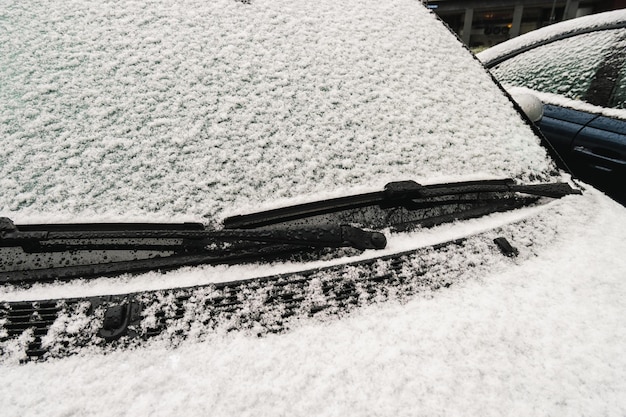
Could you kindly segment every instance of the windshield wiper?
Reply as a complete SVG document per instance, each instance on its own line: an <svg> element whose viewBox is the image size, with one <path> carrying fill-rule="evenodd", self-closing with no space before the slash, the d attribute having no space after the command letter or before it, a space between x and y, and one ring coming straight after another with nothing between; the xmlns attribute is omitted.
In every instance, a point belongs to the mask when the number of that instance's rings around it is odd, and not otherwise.
<svg viewBox="0 0 626 417"><path fill-rule="evenodd" d="M511 179L499 179L428 185L422 185L412 181L389 182L382 191L354 195L313 202L243 215L232 216L224 220L224 227L241 229L262 227L278 224L314 224L325 221L329 218L343 218L336 213L345 212L347 219L354 219L360 210L373 207L381 210L368 215L373 221L368 223L368 227L377 228L389 227L402 230L413 225L429 226L456 219L476 217L492 212L501 211L524 206L535 202L539 197L560 198L567 195L582 193L566 183L517 184ZM403 219L389 219L389 209L404 209ZM377 224L375 219L383 219L383 223Z"/></svg>
<svg viewBox="0 0 626 417"><path fill-rule="evenodd" d="M520 185L509 179L424 185L412 181L390 182L382 191L331 199L228 218L224 222L224 229L212 230L199 223L128 223L16 225L8 218L0 218L0 284L68 279L172 269L184 266L207 264L228 264L263 261L306 254L316 255L333 248L382 249L387 245L383 233L363 229L379 229L404 230L475 217L529 205L544 197L556 198L581 192L564 183Z"/></svg>
<svg viewBox="0 0 626 417"><path fill-rule="evenodd" d="M21 246L28 250L34 251L58 248L62 250L73 247L95 249L103 248L116 249L128 246L146 248L170 246L165 242L155 243L144 242L135 244L114 243L116 239L141 241L140 240L160 239L173 240L182 239L182 243L173 243L172 245L184 248L234 241L243 241L290 244L314 247L352 247L358 249L383 249L387 243L382 233L366 231L347 225L330 225L302 228L263 229L257 230L242 229L206 230L202 224L187 223L176 229L177 224L164 224L152 226L148 224L139 225L130 223L101 224L34 225L15 226L10 219L2 218L0 222L0 246Z"/></svg>
<svg viewBox="0 0 626 417"><path fill-rule="evenodd" d="M0 218L0 283L12 283L88 277L169 269L185 266L205 264L225 264L266 259L314 249L338 248L371 249L383 249L386 245L386 237L381 233L363 230L349 225L323 225L311 227L263 229L257 230L210 230L198 223L168 224L132 223L15 225L9 218Z"/></svg>

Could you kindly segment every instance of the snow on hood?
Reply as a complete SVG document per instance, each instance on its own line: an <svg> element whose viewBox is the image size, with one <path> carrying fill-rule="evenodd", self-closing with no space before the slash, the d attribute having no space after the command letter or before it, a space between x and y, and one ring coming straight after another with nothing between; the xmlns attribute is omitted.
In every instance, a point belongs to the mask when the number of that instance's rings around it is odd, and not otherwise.
<svg viewBox="0 0 626 417"><path fill-rule="evenodd" d="M405 304L390 302L366 307L340 320L306 319L301 326L285 334L260 338L237 332L216 335L203 342L190 341L175 349L159 345L101 355L84 355L48 362L2 367L0 398L5 415L87 416L104 415L160 416L183 415L231 416L235 415L424 416L455 415L465 416L500 415L625 415L626 405L622 388L626 374L626 328L624 324L626 288L624 247L626 240L624 209L593 190L583 196L571 196L556 202L542 217L558 231L542 222L532 222L533 239L524 243L525 236L514 233L528 253L525 262L499 256L498 262L506 264L444 290L423 295Z"/></svg>
<svg viewBox="0 0 626 417"><path fill-rule="evenodd" d="M475 55L487 66L493 61L501 57L533 45L551 40L572 33L591 31L603 28L609 28L619 25L623 26L626 21L626 9L595 14L561 22L532 31L492 47Z"/></svg>
<svg viewBox="0 0 626 417"><path fill-rule="evenodd" d="M441 178L476 177L512 177L525 181L546 179L556 171L535 136L481 66L433 15L417 1L254 0L248 4L236 0L134 1L77 1L53 2L39 0L4 4L0 38L0 213L19 222L50 221L210 218L251 210L268 200L307 199L329 193L336 195L357 189L378 189L391 180L412 179L428 183Z"/></svg>

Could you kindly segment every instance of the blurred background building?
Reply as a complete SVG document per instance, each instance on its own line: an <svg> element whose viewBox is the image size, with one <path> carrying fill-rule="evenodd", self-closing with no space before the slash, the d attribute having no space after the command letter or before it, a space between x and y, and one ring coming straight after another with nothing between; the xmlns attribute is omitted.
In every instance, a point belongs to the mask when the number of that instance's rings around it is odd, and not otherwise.
<svg viewBox="0 0 626 417"><path fill-rule="evenodd" d="M448 24L471 49L478 50L483 49L519 35L553 23L604 11L626 8L626 0L437 0L427 1L423 1Z"/></svg>

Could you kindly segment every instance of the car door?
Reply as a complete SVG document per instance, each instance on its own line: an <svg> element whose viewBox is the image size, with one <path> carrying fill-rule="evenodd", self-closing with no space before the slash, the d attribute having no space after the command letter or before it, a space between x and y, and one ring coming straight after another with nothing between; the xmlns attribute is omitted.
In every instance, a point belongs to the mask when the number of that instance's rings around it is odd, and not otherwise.
<svg viewBox="0 0 626 417"><path fill-rule="evenodd" d="M587 112L551 104L544 104L544 114L541 120L536 123L544 135L549 141L561 157L569 159L570 150L572 149L575 137L579 134L588 123L598 117L598 115ZM568 162L568 165L572 162Z"/></svg>
<svg viewBox="0 0 626 417"><path fill-rule="evenodd" d="M622 203L626 203L626 120L620 119L617 112L626 110L626 30L622 30L595 74L585 97L586 102L608 109L605 113L610 115L611 111L615 110L616 117L607 117L607 115L598 115L587 122L574 138L571 147L571 164L581 178L593 183Z"/></svg>
<svg viewBox="0 0 626 417"><path fill-rule="evenodd" d="M622 203L626 203L626 193L623 189L626 181L626 81L624 60L626 53L626 29L622 28L581 34L541 45L512 57L498 64L491 69L495 76L506 86L517 86L529 88L537 92L544 104L544 117L537 125L550 143L563 159L576 176L604 191Z"/></svg>
<svg viewBox="0 0 626 417"><path fill-rule="evenodd" d="M626 144L626 121L598 116L586 125L574 139L572 146L571 167L583 179L590 183L595 184L601 189L623 204L626 204Z"/></svg>

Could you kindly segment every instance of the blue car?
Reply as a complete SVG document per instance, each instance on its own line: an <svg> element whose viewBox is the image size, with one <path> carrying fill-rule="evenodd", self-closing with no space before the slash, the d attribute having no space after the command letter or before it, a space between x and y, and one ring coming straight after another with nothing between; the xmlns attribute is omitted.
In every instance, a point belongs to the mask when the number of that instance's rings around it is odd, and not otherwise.
<svg viewBox="0 0 626 417"><path fill-rule="evenodd" d="M504 86L508 91L523 88L543 101L543 117L537 125L551 146L574 176L597 187L621 203L626 204L626 9L571 20L537 30L498 45L477 55L482 62Z"/></svg>

